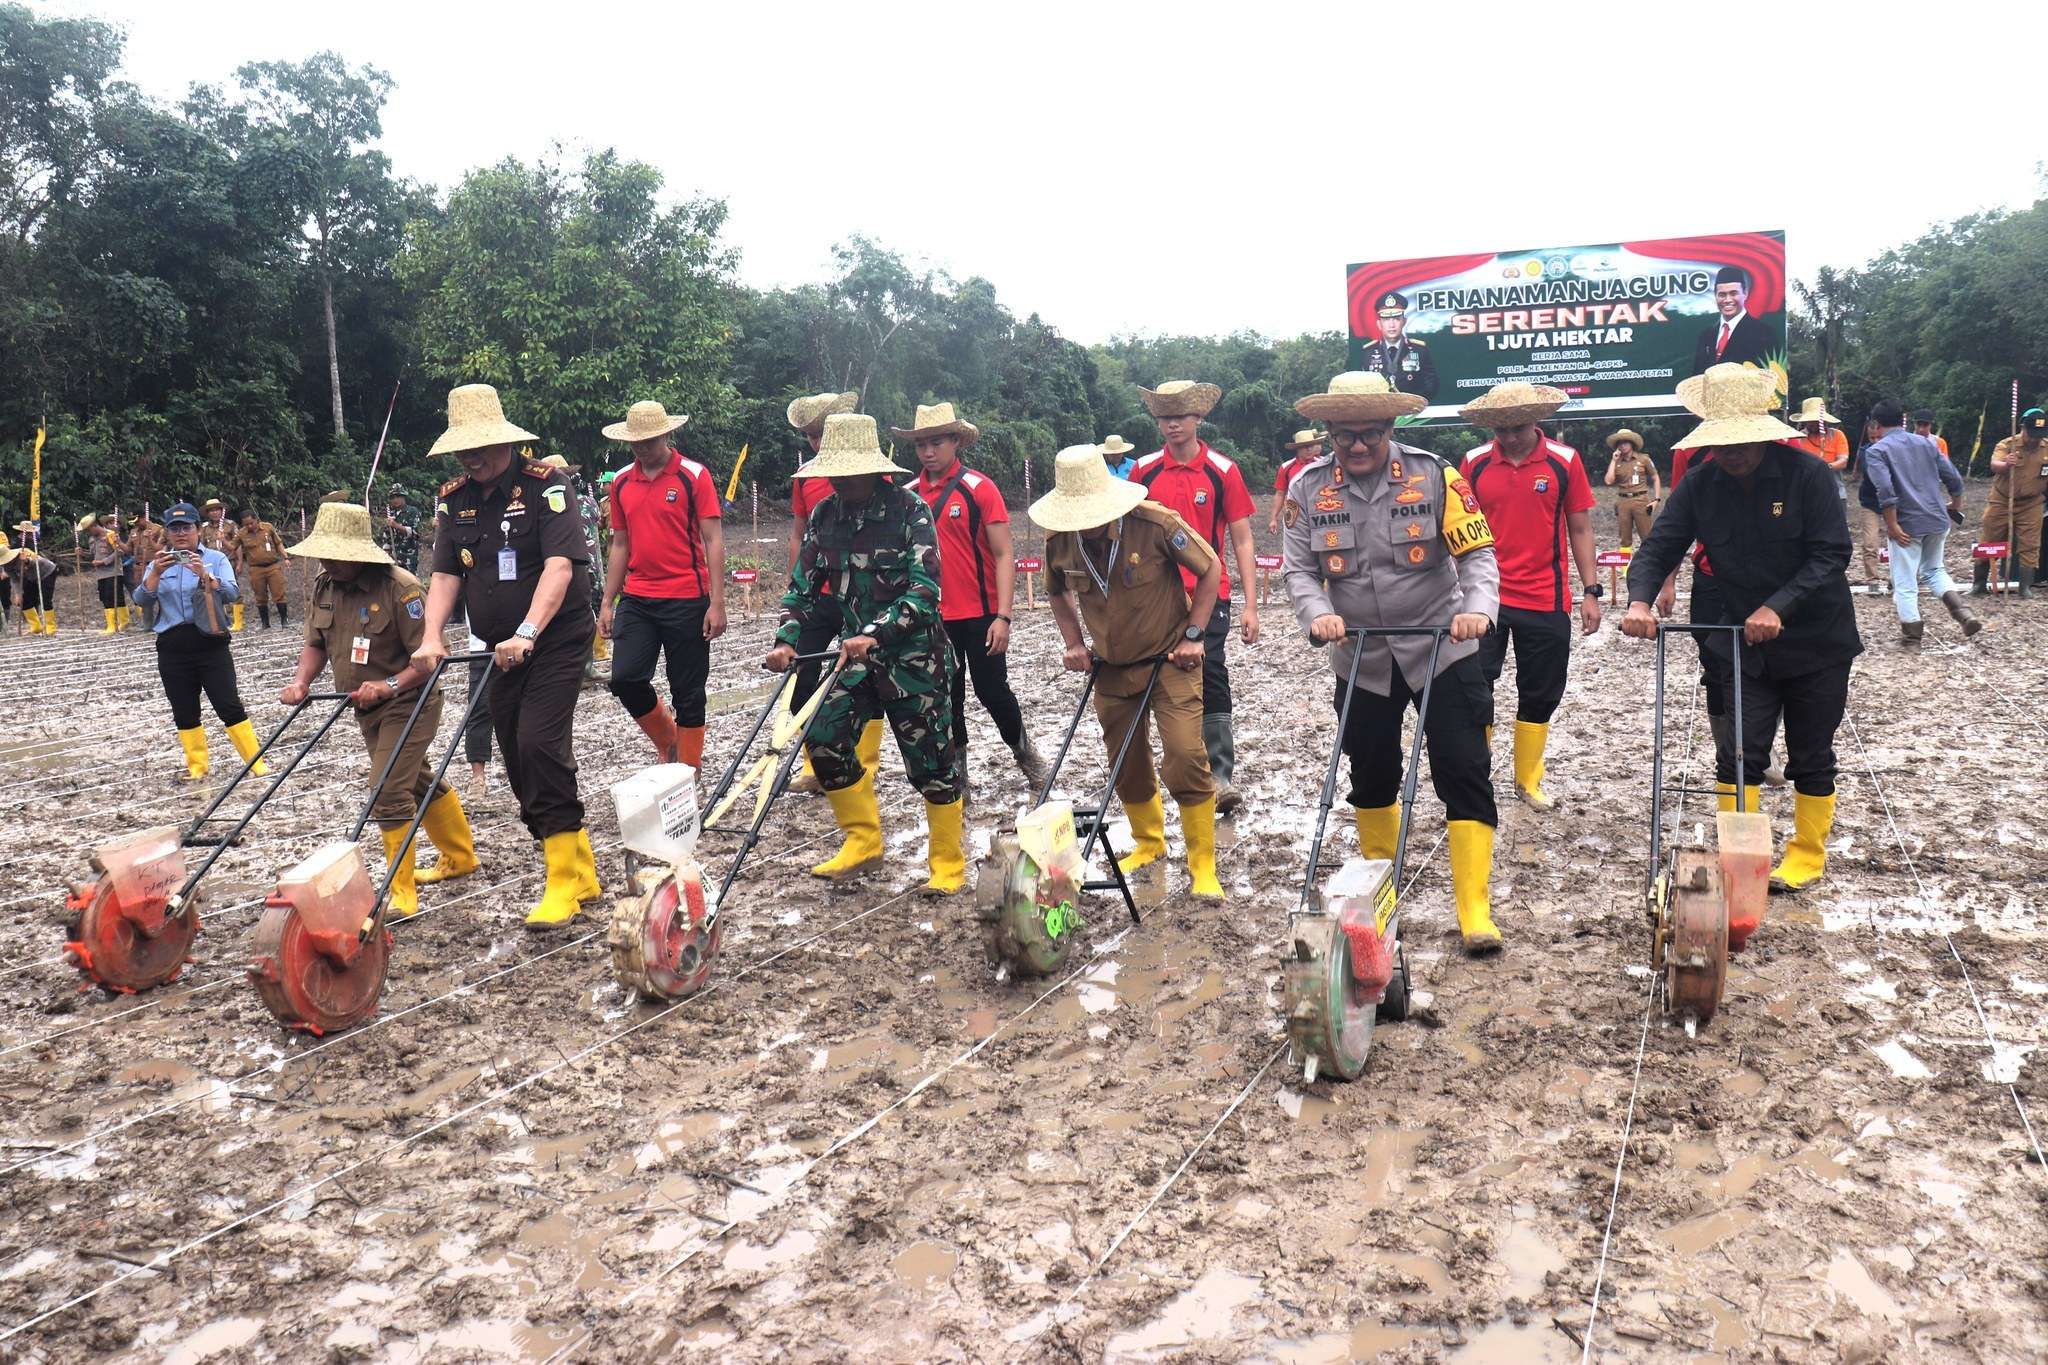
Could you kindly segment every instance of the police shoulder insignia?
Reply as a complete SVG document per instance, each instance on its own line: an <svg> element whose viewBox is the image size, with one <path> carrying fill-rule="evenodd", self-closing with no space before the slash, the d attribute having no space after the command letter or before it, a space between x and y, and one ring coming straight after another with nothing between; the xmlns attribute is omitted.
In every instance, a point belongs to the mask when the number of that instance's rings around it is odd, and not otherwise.
<svg viewBox="0 0 2048 1365"><path fill-rule="evenodd" d="M436 505L436 516L447 516L450 510L448 505L445 501L438 501Z"/></svg>
<svg viewBox="0 0 2048 1365"><path fill-rule="evenodd" d="M404 610L409 617L416 620L423 620L424 610L424 598L417 593L406 598L403 603Z"/></svg>
<svg viewBox="0 0 2048 1365"><path fill-rule="evenodd" d="M1399 458L1392 458L1389 463L1389 480L1402 481L1405 477L1402 463Z"/></svg>
<svg viewBox="0 0 2048 1365"><path fill-rule="evenodd" d="M1347 568L1347 558L1341 554L1329 554L1325 560L1325 570L1327 574L1336 575L1344 573Z"/></svg>
<svg viewBox="0 0 2048 1365"><path fill-rule="evenodd" d="M1290 529L1299 521L1302 511L1300 505L1290 498L1283 502L1282 515L1283 526Z"/></svg>
<svg viewBox="0 0 2048 1365"><path fill-rule="evenodd" d="M1188 543L1187 533L1183 531L1176 531L1170 538L1169 544L1175 549L1185 549Z"/></svg>
<svg viewBox="0 0 2048 1365"><path fill-rule="evenodd" d="M460 475L444 483L439 490L439 496L444 497L462 487L467 481L467 475Z"/></svg>
<svg viewBox="0 0 2048 1365"><path fill-rule="evenodd" d="M556 472L555 467L532 461L527 461L522 464L522 472L528 476L543 479L553 476Z"/></svg>

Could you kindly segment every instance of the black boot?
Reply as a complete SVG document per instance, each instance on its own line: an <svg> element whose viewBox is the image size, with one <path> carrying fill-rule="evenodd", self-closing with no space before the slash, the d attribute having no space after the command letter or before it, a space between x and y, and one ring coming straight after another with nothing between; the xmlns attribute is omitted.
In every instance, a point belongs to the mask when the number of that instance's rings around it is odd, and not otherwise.
<svg viewBox="0 0 2048 1365"><path fill-rule="evenodd" d="M2031 591L2036 575L2036 569L2021 563L2017 568L2017 597L2025 599L2032 597Z"/></svg>
<svg viewBox="0 0 2048 1365"><path fill-rule="evenodd" d="M1989 560L1978 560L1974 567L1972 585L1969 596L1982 597L1988 595L1989 587L1990 564Z"/></svg>
<svg viewBox="0 0 2048 1365"><path fill-rule="evenodd" d="M277 613L280 626L288 624L286 605L282 602L278 602L276 606Z"/></svg>
<svg viewBox="0 0 2048 1365"><path fill-rule="evenodd" d="M1908 647L1915 647L1921 644L1924 636L1924 621L1915 620L1908 622L1901 622L1902 634L1902 645Z"/></svg>
<svg viewBox="0 0 2048 1365"><path fill-rule="evenodd" d="M258 605L261 628L268 630L271 625L268 605Z"/></svg>
<svg viewBox="0 0 2048 1365"><path fill-rule="evenodd" d="M1953 619L1961 628L1966 638L1972 637L1983 628L1983 623L1977 619L1964 602L1961 592L1952 590L1942 595L1941 601Z"/></svg>

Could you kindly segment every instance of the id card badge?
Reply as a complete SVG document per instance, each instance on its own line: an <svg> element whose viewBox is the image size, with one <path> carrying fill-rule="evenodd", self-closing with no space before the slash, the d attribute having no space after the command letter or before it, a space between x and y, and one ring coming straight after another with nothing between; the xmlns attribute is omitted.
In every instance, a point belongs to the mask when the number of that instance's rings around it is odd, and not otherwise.
<svg viewBox="0 0 2048 1365"><path fill-rule="evenodd" d="M516 550L507 543L501 547L497 554L499 582L517 581L518 571ZM509 537L509 522L501 522L501 535Z"/></svg>
<svg viewBox="0 0 2048 1365"><path fill-rule="evenodd" d="M368 636L358 635L351 640L350 660L353 665L360 666L365 665L369 662L370 646L370 640Z"/></svg>

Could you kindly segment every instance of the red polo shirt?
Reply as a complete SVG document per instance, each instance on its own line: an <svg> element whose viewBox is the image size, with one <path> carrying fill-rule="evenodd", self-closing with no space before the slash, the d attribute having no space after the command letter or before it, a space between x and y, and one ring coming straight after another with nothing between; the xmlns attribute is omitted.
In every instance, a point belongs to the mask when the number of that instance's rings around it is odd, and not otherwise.
<svg viewBox="0 0 2048 1365"><path fill-rule="evenodd" d="M1009 522L1005 501L991 478L965 467L956 459L949 471L935 479L921 470L915 487L930 509L935 523L940 554L941 619L948 621L989 617L998 611L995 561L984 532L986 525Z"/></svg>
<svg viewBox="0 0 2048 1365"><path fill-rule="evenodd" d="M1493 532L1500 577L1500 605L1530 611L1570 611L1573 605L1567 514L1591 510L1595 500L1578 451L1540 434L1534 453L1518 466L1509 462L1491 440L1466 455L1463 471Z"/></svg>
<svg viewBox="0 0 2048 1365"><path fill-rule="evenodd" d="M1311 452L1295 456L1281 467L1276 477L1275 493L1284 495L1293 478L1304 468L1322 457L1319 452Z"/></svg>
<svg viewBox="0 0 2048 1365"><path fill-rule="evenodd" d="M1148 487L1149 499L1173 510L1211 547L1223 569L1218 601L1227 601L1231 591L1227 550L1229 524L1251 517L1255 506L1237 464L1201 442L1195 459L1182 464L1162 448L1138 460L1129 478ZM1192 594L1197 577L1185 568L1181 570L1185 588Z"/></svg>
<svg viewBox="0 0 2048 1365"><path fill-rule="evenodd" d="M612 527L624 530L628 541L628 567L622 591L631 596L660 599L684 599L709 596L709 568L697 520L721 517L721 503L709 469L670 449L667 464L651 477L644 474L636 460L612 480L609 507Z"/></svg>
<svg viewBox="0 0 2048 1365"><path fill-rule="evenodd" d="M800 524L807 524L810 513L822 502L833 495L833 486L828 478L793 478L791 506L793 515Z"/></svg>

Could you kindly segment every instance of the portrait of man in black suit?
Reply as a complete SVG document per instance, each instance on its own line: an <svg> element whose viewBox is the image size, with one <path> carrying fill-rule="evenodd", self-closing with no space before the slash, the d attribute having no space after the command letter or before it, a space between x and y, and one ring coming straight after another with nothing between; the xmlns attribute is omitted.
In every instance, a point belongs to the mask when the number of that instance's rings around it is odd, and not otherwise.
<svg viewBox="0 0 2048 1365"><path fill-rule="evenodd" d="M1747 272L1736 266L1724 266L1716 273L1714 294L1718 316L1711 325L1702 331L1696 343L1693 371L1695 375L1718 363L1738 363L1761 364L1768 353L1770 334L1765 325L1747 313L1746 307L1752 282Z"/></svg>

